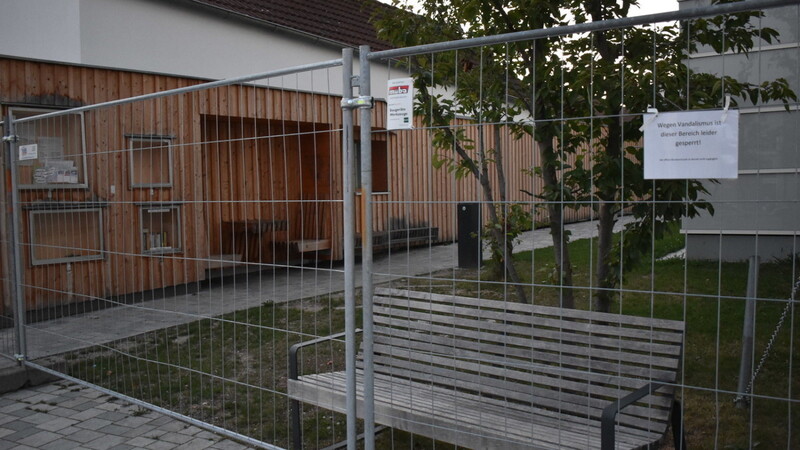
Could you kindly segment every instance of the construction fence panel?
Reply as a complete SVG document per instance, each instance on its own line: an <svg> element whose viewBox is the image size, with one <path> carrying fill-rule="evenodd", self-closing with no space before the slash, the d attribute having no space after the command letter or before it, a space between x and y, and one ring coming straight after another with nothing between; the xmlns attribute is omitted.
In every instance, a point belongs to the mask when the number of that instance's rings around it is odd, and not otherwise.
<svg viewBox="0 0 800 450"><path fill-rule="evenodd" d="M342 140L343 114L341 106L342 59L204 85L193 79L88 68L69 68L77 86L85 87L71 99L89 106L53 112L54 108L10 105L5 110L15 128L11 170L18 199L14 206L3 196L4 210L17 221L17 234L4 233L3 252L17 252L20 280L16 305L9 305L14 293L3 296L1 352L9 357L24 353L25 363L184 418L254 445L282 447L288 446L289 402L286 395L288 352L292 344L342 330L344 323ZM318 431L307 436L311 447L325 446L343 438L342 417L321 411L313 415ZM303 353L303 363L321 368L342 367L344 346L340 340ZM3 288L14 290L13 272L4 271ZM18 351L13 323L28 343ZM64 69L41 63L34 70L43 72ZM16 324L9 316L18 309L22 314Z"/></svg>
<svg viewBox="0 0 800 450"><path fill-rule="evenodd" d="M614 417L618 449L654 443L678 448L671 429L679 428L691 448L795 448L800 445L798 324L796 316L798 190L797 94L800 90L799 8L772 1L774 8L723 15L688 11L659 18L629 18L371 53L372 74L387 73L393 87L410 77L416 116L408 129L372 130L374 289L374 420L391 428L375 437L376 448L433 448L443 442L474 448L600 448L602 409L636 389L658 381L667 386ZM482 246L461 248L458 229L476 223L458 214L476 205L483 224L460 236L483 236ZM722 144L707 144L722 128L729 127L738 139L726 161ZM433 12L426 20L402 22L422 35L439 18ZM654 158L658 142L671 146ZM653 163L655 173L645 173L645 163ZM479 254L462 261L463 251ZM649 142L643 134L656 126ZM484 260L479 270L469 260Z"/></svg>

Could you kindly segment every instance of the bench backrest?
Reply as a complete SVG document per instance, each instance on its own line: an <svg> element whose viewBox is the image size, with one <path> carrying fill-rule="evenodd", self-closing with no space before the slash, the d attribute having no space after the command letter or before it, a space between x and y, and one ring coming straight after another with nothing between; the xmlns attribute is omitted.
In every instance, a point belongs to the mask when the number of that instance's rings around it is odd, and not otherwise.
<svg viewBox="0 0 800 450"><path fill-rule="evenodd" d="M481 396L485 403L527 412L532 408L583 418L599 419L603 407L651 381L675 382L682 354L684 323L677 321L530 305L493 300L390 289L376 288L374 297L375 325L374 353L376 374L430 383ZM627 425L661 433L666 429L672 400L672 390L664 389L623 410L617 420Z"/></svg>

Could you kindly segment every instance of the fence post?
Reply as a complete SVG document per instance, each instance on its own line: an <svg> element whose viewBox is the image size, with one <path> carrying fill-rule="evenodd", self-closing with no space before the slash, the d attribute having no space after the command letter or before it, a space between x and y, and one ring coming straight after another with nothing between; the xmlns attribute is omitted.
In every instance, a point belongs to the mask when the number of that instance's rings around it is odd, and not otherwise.
<svg viewBox="0 0 800 450"><path fill-rule="evenodd" d="M758 256L750 256L749 261L745 312L742 335L742 347L738 385L736 406L739 408L745 408L749 403L746 392L750 386L753 371L752 364L754 340L755 314L756 300L758 288L758 277L760 260Z"/></svg>
<svg viewBox="0 0 800 450"><path fill-rule="evenodd" d="M16 129L12 115L8 114L5 119L6 135L2 138L5 143L7 192L6 197L11 209L10 214L6 214L7 225L8 259L8 267L7 271L10 281L10 291L13 300L16 352L15 356L20 366L27 357L27 346L25 330L25 309L24 292L22 284L22 267L20 247L21 234L19 230L21 226L20 201L19 196L17 174L14 164L17 159L16 153L18 137L16 133Z"/></svg>
<svg viewBox="0 0 800 450"><path fill-rule="evenodd" d="M353 111L349 102L353 96L353 63L353 48L344 48L343 53L343 68L342 139L343 168L342 172L344 196L344 260L345 308L346 404L346 411L347 421L346 428L347 446L348 450L355 450L357 434L356 384L356 352L355 275L355 233L354 212L355 208L354 187L354 173L355 169L353 125Z"/></svg>
<svg viewBox="0 0 800 450"><path fill-rule="evenodd" d="M359 95L362 101L359 102L360 114L361 171L362 219L361 233L362 237L362 296L363 318L364 404L363 418L364 422L365 450L373 450L375 430L374 421L374 383L373 360L373 296L372 273L373 257L372 176L371 128L372 110L370 64L368 57L370 46L360 46L360 58Z"/></svg>

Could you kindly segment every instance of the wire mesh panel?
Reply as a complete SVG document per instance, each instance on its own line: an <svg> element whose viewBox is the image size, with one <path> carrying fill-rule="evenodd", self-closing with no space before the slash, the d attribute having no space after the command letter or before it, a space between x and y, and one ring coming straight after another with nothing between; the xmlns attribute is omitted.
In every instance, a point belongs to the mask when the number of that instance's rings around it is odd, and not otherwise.
<svg viewBox="0 0 800 450"><path fill-rule="evenodd" d="M340 91L341 59L258 79L249 76L247 83L219 82L204 87L189 79L84 68L69 68L78 86L92 86L91 80L104 80L103 89L77 91L74 101L100 105L52 113L56 108L9 106L18 139L14 147L16 184L19 194L20 240L5 239L5 247L20 249L27 360L34 364L225 430L250 443L286 447L289 423L286 390L288 351L293 343L343 330L342 219L342 120ZM319 423L308 437L310 446L324 446L342 438L342 419L327 412L308 416ZM303 354L303 364L318 368L343 367L342 346L333 342ZM4 332L1 343L3 354L16 354ZM42 72L68 70L42 63L35 68ZM112 102L137 95L146 98Z"/></svg>
<svg viewBox="0 0 800 450"><path fill-rule="evenodd" d="M373 133L373 155L375 181L385 177L386 191L372 194L375 255L374 336L375 421L390 428L375 439L378 447L435 447L634 448L651 443L707 448L798 447L797 324L793 310L798 203L796 113L799 75L796 39L800 15L797 6L727 15L688 14L676 22L604 22L627 12L613 8L531 12L516 4L422 2L424 14L385 16L378 26L397 47L469 37L476 39L373 53L373 71L386 70L390 79L410 78L415 91L413 127ZM706 111L724 124L738 113L734 162L702 153L702 142L717 133L713 126L681 114L655 137L674 140L662 163L684 161L686 172L645 176L644 164L655 141L642 141L650 115ZM466 204L480 205L483 269L457 269L459 210ZM304 374L289 390L307 402L338 409L344 390L343 375L333 370ZM691 168L713 160L712 168L733 164L733 179L716 180ZM760 256L761 267L750 286L754 314L748 314L748 256ZM526 35L497 35L505 31L544 28ZM584 27L556 28L570 21L594 21Z"/></svg>

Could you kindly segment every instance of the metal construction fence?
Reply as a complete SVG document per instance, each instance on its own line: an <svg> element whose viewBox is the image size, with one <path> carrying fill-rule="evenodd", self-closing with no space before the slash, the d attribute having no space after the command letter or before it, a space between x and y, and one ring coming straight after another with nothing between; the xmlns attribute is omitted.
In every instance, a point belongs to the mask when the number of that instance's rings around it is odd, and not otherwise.
<svg viewBox="0 0 800 450"><path fill-rule="evenodd" d="M178 77L39 63L39 70L65 71L85 89L64 103L17 85L19 99L4 106L4 157L0 354L21 365L50 372L260 447L324 448L345 441L348 448L429 448L450 445L479 448L634 448L650 445L711 448L800 448L798 324L795 309L800 181L800 142L796 92L800 92L800 6L791 1L764 0L724 4L644 17L606 20L375 52L361 46L357 75L351 48L340 59L211 83ZM413 117L390 98L397 93L413 96ZM371 86L391 79L396 93L371 92ZM1 60L0 70L13 72L18 61ZM409 121L397 128L393 120L405 112Z"/></svg>

